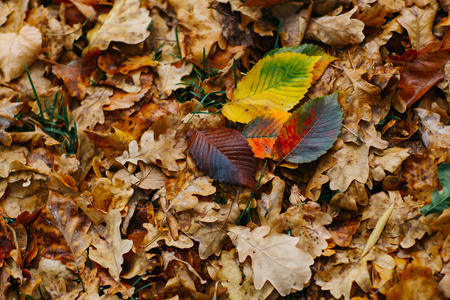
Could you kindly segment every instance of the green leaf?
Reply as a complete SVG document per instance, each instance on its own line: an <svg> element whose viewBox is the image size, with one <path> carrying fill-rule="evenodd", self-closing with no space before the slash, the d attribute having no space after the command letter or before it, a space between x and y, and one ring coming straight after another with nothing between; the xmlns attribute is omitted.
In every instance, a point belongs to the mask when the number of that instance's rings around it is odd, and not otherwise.
<svg viewBox="0 0 450 300"><path fill-rule="evenodd" d="M311 100L294 112L290 116L281 129L274 146L273 155L276 160L284 160L294 163L304 163L313 161L328 151L333 145L339 135L342 124L343 115L342 110L337 100L338 93L336 92L331 95L324 97L319 97Z"/></svg>
<svg viewBox="0 0 450 300"><path fill-rule="evenodd" d="M421 208L421 213L425 216L434 213L438 213L442 212L447 209L449 209L450 199L450 163L443 163L438 166L438 171L437 171L440 182L443 188L441 192L436 189L433 191L431 203Z"/></svg>
<svg viewBox="0 0 450 300"><path fill-rule="evenodd" d="M315 56L311 57L300 53L277 53L272 56L266 56L258 62L238 84L236 89L232 98L232 102L227 103L222 109L223 114L231 121L247 123L259 115L273 111L288 111L296 105L303 97L309 88L311 84L313 76L313 70L316 63L320 58Z"/></svg>

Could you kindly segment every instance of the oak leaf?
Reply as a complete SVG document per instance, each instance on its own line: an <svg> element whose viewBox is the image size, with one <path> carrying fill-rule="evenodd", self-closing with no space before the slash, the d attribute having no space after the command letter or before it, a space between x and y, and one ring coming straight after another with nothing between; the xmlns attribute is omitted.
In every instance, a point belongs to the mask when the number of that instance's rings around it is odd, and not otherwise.
<svg viewBox="0 0 450 300"><path fill-rule="evenodd" d="M188 233L191 238L199 242L199 246L198 250L201 259L206 259L213 254L218 256L227 240L227 226L234 224L238 221L240 211L237 204L233 202L223 205L222 205L218 211L214 210L213 209L210 218L212 219L200 218L194 221Z"/></svg>
<svg viewBox="0 0 450 300"><path fill-rule="evenodd" d="M144 190L156 190L164 187L165 183L168 178L161 170L159 167L151 164L139 164L140 168L140 172L135 174L131 174L128 170L124 169L120 170L115 174L114 173L113 179L116 178L123 180L127 185L134 186L138 187Z"/></svg>
<svg viewBox="0 0 450 300"><path fill-rule="evenodd" d="M152 20L147 9L140 7L140 0L121 0L119 1L115 1L111 11L107 14L99 16L98 23L86 34L90 44L85 48L84 52L86 52L90 49L97 48L101 50L106 50L112 40L113 41L122 42L128 44L137 44L144 41L150 34L147 28Z"/></svg>
<svg viewBox="0 0 450 300"><path fill-rule="evenodd" d="M10 147L5 147L0 144L0 161L2 162L0 165L0 178L7 178L12 170L10 165L15 161L22 162L20 163L26 164L26 158L28 154L27 148L14 145Z"/></svg>
<svg viewBox="0 0 450 300"><path fill-rule="evenodd" d="M109 95L110 97L113 93L113 89L109 87L88 87L87 90L88 96L81 102L81 106L77 107L72 113L73 118L77 125L77 129L94 129L96 124L102 124L105 122L105 118L103 110L103 106L111 104L110 103Z"/></svg>
<svg viewBox="0 0 450 300"><path fill-rule="evenodd" d="M195 195L207 196L216 193L216 188L212 184L212 179L206 176L195 178L193 174L185 170L183 170L178 178L168 179L165 184L166 194L166 198L169 203L169 207L171 207L177 212L188 210L194 208L198 204L199 200Z"/></svg>
<svg viewBox="0 0 450 300"><path fill-rule="evenodd" d="M418 6L404 7L401 12L401 16L397 20L400 25L407 30L411 43L411 47L419 51L428 45L434 43L439 43L439 39L433 35L433 25L437 12L439 9L439 4L434 0L431 3L423 8L419 8Z"/></svg>
<svg viewBox="0 0 450 300"><path fill-rule="evenodd" d="M183 139L175 139L176 131L170 128L167 132L160 135L158 140L155 140L153 131L146 131L142 136L139 143L135 140L129 143L129 151L124 151L122 155L116 159L119 163L124 164L127 162L137 165L139 160L147 164L151 163L169 171L179 171L180 168L176 161L185 158L184 150L186 149L186 144Z"/></svg>
<svg viewBox="0 0 450 300"><path fill-rule="evenodd" d="M39 29L32 26L26 25L17 33L8 32L6 33L0 33L0 39L2 42L2 46L0 46L0 69L3 73L5 82L8 82L15 78L19 77L25 70L25 65L30 66L37 58L38 54L40 54L42 47L42 35Z"/></svg>
<svg viewBox="0 0 450 300"><path fill-rule="evenodd" d="M209 56L212 46L217 42L219 47L225 50L226 42L222 35L222 26L214 17L213 11L208 1L197 1L191 9L180 9L177 13L178 18L183 28L183 32L185 35L185 41L189 49L193 56L194 62L198 64L202 63L205 54L205 58Z"/></svg>
<svg viewBox="0 0 450 300"><path fill-rule="evenodd" d="M305 35L306 38L317 40L331 46L340 47L351 44L358 44L362 42L365 37L363 33L364 25L362 21L350 18L356 11L358 7L354 7L353 9L343 14L335 16L334 15L315 18L311 18L310 23Z"/></svg>
<svg viewBox="0 0 450 300"><path fill-rule="evenodd" d="M250 262L248 260L244 261L243 266L240 265L236 256L236 248L229 251L222 251L221 257L222 267L217 273L217 278L226 289L230 300L246 300L244 299L259 300L266 299L274 289L272 285L267 283L264 285L262 289L256 289L253 282L253 273Z"/></svg>
<svg viewBox="0 0 450 300"><path fill-rule="evenodd" d="M322 255L322 251L328 247L327 239L331 239L331 233L323 226L328 225L332 222L332 217L326 213L322 212L319 204L315 202L308 202L302 205L289 207L287 211L281 215L281 225L284 230L290 230L293 237L299 237L298 247L306 251L314 258Z"/></svg>
<svg viewBox="0 0 450 300"><path fill-rule="evenodd" d="M177 239L178 240L174 240L169 233L169 231L162 231L158 230L155 226L149 223L144 223L142 226L148 230L145 236L142 241L143 248L147 251L154 248L160 247L161 245L160 241L164 241L167 246L171 247L175 247L181 249L189 249L194 246L194 242L190 238L185 235L179 235Z"/></svg>
<svg viewBox="0 0 450 300"><path fill-rule="evenodd" d="M374 153L369 157L370 173L371 176L374 180L379 181L383 180L386 176L386 171L393 173L400 167L403 161L407 159L410 155L408 152L409 148L394 147L383 150L381 154Z"/></svg>
<svg viewBox="0 0 450 300"><path fill-rule="evenodd" d="M409 299L413 298L418 299L426 299L435 300L442 299L437 290L438 283L438 279L433 276L431 269L414 261L399 275L398 283L391 288L386 294L386 298L390 300L397 299Z"/></svg>
<svg viewBox="0 0 450 300"><path fill-rule="evenodd" d="M108 212L105 219L106 225L94 225L91 232L92 241L89 253L90 259L101 265L103 267L109 270L109 274L113 277L115 281L120 281L119 275L122 270L123 256L126 253L132 248L133 242L130 240L124 240L121 238L120 227L122 220L119 210L113 209Z"/></svg>
<svg viewBox="0 0 450 300"><path fill-rule="evenodd" d="M182 66L178 67L174 64L167 63L158 65L156 68L156 72L158 73L159 77L154 81L157 85L161 99L165 99L169 97L172 92L182 86L179 85L183 77L188 75L192 72L193 68L193 64L186 62L184 62Z"/></svg>
<svg viewBox="0 0 450 300"><path fill-rule="evenodd" d="M448 150L450 147L450 126L446 126L441 120L441 116L437 113L420 108L416 108L415 111L419 119L420 126L419 129L422 135L422 140L425 145L427 149L444 150Z"/></svg>
<svg viewBox="0 0 450 300"><path fill-rule="evenodd" d="M90 220L83 214L79 214L78 207L73 199L69 196L64 196L55 192L50 192L47 205L43 210L41 215L35 223L35 228L38 240L44 247L44 257L54 259L58 259L74 272L78 274L84 272L85 262L87 257L85 253L91 242L91 238L86 234L91 226Z"/></svg>
<svg viewBox="0 0 450 300"><path fill-rule="evenodd" d="M22 107L23 103L18 102L14 103L10 103L10 99L4 99L0 101L0 142L5 146L10 146L12 142L12 138L11 134L6 131L9 127L18 123L17 119L14 116L18 114Z"/></svg>
<svg viewBox="0 0 450 300"><path fill-rule="evenodd" d="M252 266L254 273L254 284L256 289L260 290L268 280L281 295L285 296L293 290L302 290L307 282L310 280L311 274L310 266L314 261L310 254L296 246L300 239L282 234L278 234L268 235L270 228L269 226L262 226L257 228L252 231L248 227L236 226L231 226L227 229L229 235L239 254L239 261L244 262L249 255L252 259Z"/></svg>

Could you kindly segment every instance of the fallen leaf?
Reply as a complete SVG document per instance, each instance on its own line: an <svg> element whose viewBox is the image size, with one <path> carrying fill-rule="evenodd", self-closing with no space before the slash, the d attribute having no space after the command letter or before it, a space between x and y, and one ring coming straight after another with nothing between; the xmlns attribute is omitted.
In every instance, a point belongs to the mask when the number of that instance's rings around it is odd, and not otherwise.
<svg viewBox="0 0 450 300"><path fill-rule="evenodd" d="M411 297L418 299L442 299L437 290L438 282L437 278L433 277L431 269L423 266L413 261L399 276L398 283L389 290L386 295L386 299L392 300L395 299L411 299Z"/></svg>
<svg viewBox="0 0 450 300"><path fill-rule="evenodd" d="M18 120L15 117L21 109L23 104L21 103L12 103L7 98L0 101L0 142L5 146L10 146L12 142L12 137L10 133L6 132L6 129L13 125L18 124Z"/></svg>
<svg viewBox="0 0 450 300"><path fill-rule="evenodd" d="M365 256L376 243L378 240L382 232L392 213L394 208L395 203L392 203L390 207L384 212L378 220L371 234L361 255L361 257Z"/></svg>
<svg viewBox="0 0 450 300"><path fill-rule="evenodd" d="M17 33L14 32L0 33L0 40L2 41L2 45L0 48L0 68L3 73L4 79L7 83L8 82L15 78L19 77L25 70L25 65L31 66L36 59L42 48L42 35L39 29L32 26L26 25Z"/></svg>
<svg viewBox="0 0 450 300"><path fill-rule="evenodd" d="M309 266L313 264L313 260L310 254L296 246L300 239L281 234L268 235L271 227L263 226L257 228L252 231L248 227L236 226L231 226L227 229L232 242L236 245L239 256L239 261L243 263L248 256L252 257L252 266L254 273L254 282L255 288L259 290L263 287L265 282L269 281L280 294L284 296L290 293L291 289L298 290L302 290L311 277L311 271Z"/></svg>
<svg viewBox="0 0 450 300"><path fill-rule="evenodd" d="M183 32L185 35L185 42L191 54L192 53L194 62L198 64L202 63L203 59L209 56L212 46L217 42L220 48L225 50L226 42L222 35L222 28L219 22L214 17L213 11L208 2L202 1L197 1L191 9L180 9L177 13L178 18L183 28Z"/></svg>
<svg viewBox="0 0 450 300"><path fill-rule="evenodd" d="M433 30L433 23L435 19L439 6L437 2L433 0L431 3L423 8L419 8L418 6L404 7L401 12L401 16L397 20L399 24L407 30L409 37L411 41L411 45L413 49L421 50L428 45L434 43L439 43L439 39L433 35L432 28Z"/></svg>
<svg viewBox="0 0 450 300"><path fill-rule="evenodd" d="M287 111L294 107L307 91L312 81L312 69L320 57L312 57L299 53L279 53L272 56L267 56L259 61L238 84L233 94L231 101L222 108L222 112L229 120L237 122L248 123L254 118L265 113L272 111Z"/></svg>
<svg viewBox="0 0 450 300"><path fill-rule="evenodd" d="M120 231L120 225L122 221L119 210L113 209L108 212L105 219L106 225L94 225L90 234L92 238L91 247L89 251L89 255L90 259L99 264L106 269L108 269L109 273L115 281L120 281L119 275L122 270L123 256L126 253L132 248L133 242L127 239L123 241Z"/></svg>
<svg viewBox="0 0 450 300"><path fill-rule="evenodd" d="M450 163L444 163L440 165L439 164L437 173L438 173L439 180L442 186L442 191L435 190L433 191L431 203L421 208L421 213L425 216L430 215L428 214L442 212L449 208L450 200Z"/></svg>
<svg viewBox="0 0 450 300"><path fill-rule="evenodd" d="M79 98L80 99L84 99L86 92L86 88L91 84L89 80L92 73L97 67L97 63L96 62L100 52L97 48L93 50L88 52L82 56L66 65L56 65L52 67L52 71L57 77L62 79L69 92L70 96Z"/></svg>
<svg viewBox="0 0 450 300"><path fill-rule="evenodd" d="M401 166L402 162L410 156L408 152L409 148L394 147L383 150L382 154L378 155L375 153L369 157L370 173L371 176L374 180L379 181L383 180L386 176L386 171L393 173Z"/></svg>
<svg viewBox="0 0 450 300"><path fill-rule="evenodd" d="M203 176L198 178L194 178L194 175L185 170L180 175L177 179L168 179L165 184L166 192L166 198L170 206L177 212L188 210L194 208L199 203L199 199L195 195L207 196L216 192L216 188L212 184L212 180L207 176Z"/></svg>
<svg viewBox="0 0 450 300"><path fill-rule="evenodd" d="M85 53L91 49L97 48L101 50L106 50L112 40L113 41L122 42L128 44L137 44L144 41L150 34L147 28L153 19L148 14L148 10L140 7L140 0L121 0L115 2L110 12L99 16L98 23L87 34L87 38L89 41L89 45L85 48L84 53Z"/></svg>
<svg viewBox="0 0 450 300"><path fill-rule="evenodd" d="M140 77L140 91L137 93L129 93L117 90L115 90L113 94L109 99L111 104L103 106L103 110L108 111L119 109L124 109L132 107L135 103L141 100L150 90L153 83L153 74L142 74Z"/></svg>
<svg viewBox="0 0 450 300"><path fill-rule="evenodd" d="M398 94L406 105L402 105L394 101L393 104L395 108L403 112L423 96L428 90L445 77L444 67L450 58L450 50L442 50L430 53L429 53L419 57L407 66L401 75Z"/></svg>
<svg viewBox="0 0 450 300"><path fill-rule="evenodd" d="M153 131L146 131L142 136L139 143L135 140L129 143L129 151L124 151L122 155L116 159L119 163L124 164L127 162L137 165L139 160L147 164L151 163L170 171L180 171L180 168L176 160L181 160L185 158L184 150L186 149L186 143L181 139L175 139L176 131L170 128L167 132L160 135L158 140L155 140Z"/></svg>
<svg viewBox="0 0 450 300"><path fill-rule="evenodd" d="M415 111L419 119L420 124L419 129L422 135L422 140L425 145L427 149L431 149L445 151L450 148L450 126L445 126L441 120L440 115L434 112L419 108L416 108Z"/></svg>
<svg viewBox="0 0 450 300"><path fill-rule="evenodd" d="M73 119L77 125L77 129L94 129L95 125L99 124L103 124L105 120L103 109L103 107L110 104L110 97L113 93L113 89L109 87L88 87L87 90L88 96L81 102L81 106L72 111Z"/></svg>
<svg viewBox="0 0 450 300"><path fill-rule="evenodd" d="M255 118L249 122L242 132L242 134L246 137L249 144L252 148L252 150L257 158L271 158L274 144L282 126L289 117L290 114L285 112L279 111L273 111L273 112L262 115Z"/></svg>
<svg viewBox="0 0 450 300"><path fill-rule="evenodd" d="M309 101L291 114L289 118L282 126L275 142L273 153L277 160L283 160L293 163L305 163L315 160L331 148L336 140L342 125L342 110L337 101L337 93L328 96L315 98Z"/></svg>
<svg viewBox="0 0 450 300"><path fill-rule="evenodd" d="M184 76L188 75L192 72L193 68L192 64L185 61L181 67L177 67L176 65L168 63L164 64L161 64L156 67L156 71L159 76L155 81L157 85L160 95L161 99L167 99L173 91L181 87L179 84Z"/></svg>
<svg viewBox="0 0 450 300"><path fill-rule="evenodd" d="M266 299L274 289L272 285L267 283L264 285L262 289L256 289L253 282L253 272L250 264L248 260L244 261L242 273L240 267L239 262L236 256L236 248L229 251L222 251L221 257L222 267L217 273L217 279L220 280L222 285L226 287L229 299L236 300L242 300L246 299L259 300Z"/></svg>
<svg viewBox="0 0 450 300"><path fill-rule="evenodd" d="M234 184L240 184L249 187L254 190L256 189L255 172L256 174L256 161L253 156L253 153L245 137L237 130L225 128L206 130L202 131L190 130L187 135L189 151L197 165L200 169L208 173L209 176L216 180Z"/></svg>
<svg viewBox="0 0 450 300"><path fill-rule="evenodd" d="M313 39L324 43L331 46L340 47L351 44L358 44L362 42L365 37L363 33L364 23L357 19L352 19L351 17L356 11L358 7L355 7L346 13L336 16L333 15L316 18L311 18L309 25L306 31L305 37L309 39Z"/></svg>
<svg viewBox="0 0 450 300"><path fill-rule="evenodd" d="M69 196L64 196L55 192L50 192L47 205L43 210L38 220L33 224L36 231L38 242L45 247L44 253L44 257L54 259L58 259L71 270L77 274L81 274L84 270L87 257L86 250L89 247L91 240L87 233L91 226L91 222L85 215L78 212L78 208L74 200Z"/></svg>

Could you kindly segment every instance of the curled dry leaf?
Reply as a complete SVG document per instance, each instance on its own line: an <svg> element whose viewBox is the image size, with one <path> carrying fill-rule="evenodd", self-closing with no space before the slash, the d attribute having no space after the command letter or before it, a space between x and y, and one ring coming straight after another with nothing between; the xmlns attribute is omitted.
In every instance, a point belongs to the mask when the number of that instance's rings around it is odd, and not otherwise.
<svg viewBox="0 0 450 300"><path fill-rule="evenodd" d="M441 116L437 113L420 108L416 108L415 111L417 114L421 126L419 128L422 134L422 140L425 145L428 149L442 150L445 151L450 149L450 126L445 126L441 121Z"/></svg>
<svg viewBox="0 0 450 300"><path fill-rule="evenodd" d="M5 131L7 129L11 126L18 123L18 121L14 116L18 114L22 107L23 103L11 103L9 99L4 99L0 101L0 142L5 146L10 146L12 142L12 138L11 134Z"/></svg>
<svg viewBox="0 0 450 300"><path fill-rule="evenodd" d="M255 175L256 171L256 162L251 149L245 137L238 130L224 128L210 130L198 131L194 129L189 131L187 135L189 151L197 165L200 169L208 173L209 176L216 180L234 184L240 184L251 188L255 191L256 187Z"/></svg>
<svg viewBox="0 0 450 300"><path fill-rule="evenodd" d="M358 44L362 42L365 37L363 33L364 25L362 21L350 18L356 11L358 7L355 7L346 13L336 16L325 16L317 18L311 18L309 26L306 32L306 37L312 39L320 41L331 46L340 47L351 44Z"/></svg>
<svg viewBox="0 0 450 300"><path fill-rule="evenodd" d="M103 87L88 87L87 90L88 96L84 99L79 107L73 110L72 115L78 129L94 129L96 124L102 124L105 122L105 118L103 110L103 106L110 105L109 95L110 97L113 93L113 89L109 87Z"/></svg>
<svg viewBox="0 0 450 300"><path fill-rule="evenodd" d="M193 68L193 64L186 62L184 62L181 67L177 67L177 64L171 64L169 63L161 64L156 67L156 71L160 77L155 80L160 94L161 99L167 99L173 91L181 87L179 84L184 76L188 75L192 72Z"/></svg>
<svg viewBox="0 0 450 300"><path fill-rule="evenodd" d="M229 235L239 254L239 261L244 262L249 255L252 260L252 266L254 273L254 284L256 289L261 289L268 280L282 296L289 294L291 290L302 290L307 282L310 280L311 274L310 266L314 261L310 254L296 246L300 239L282 234L276 234L268 235L271 227L265 226L258 227L251 232L249 227L235 226L231 226L227 229Z"/></svg>
<svg viewBox="0 0 450 300"><path fill-rule="evenodd" d="M106 50L112 40L129 44L137 44L144 41L150 34L147 29L152 20L147 9L140 7L140 0L120 0L114 2L113 8L111 10L107 15L101 15L98 22L95 27L88 32L87 37L89 41L89 45L85 48L85 52L91 49L97 48L101 50Z"/></svg>
<svg viewBox="0 0 450 300"><path fill-rule="evenodd" d="M38 28L26 25L17 33L8 32L6 33L0 33L0 39L2 43L0 47L0 68L3 73L4 79L7 83L8 82L15 78L19 77L25 70L24 64L30 66L37 58L38 54L40 54L42 47L42 34Z"/></svg>

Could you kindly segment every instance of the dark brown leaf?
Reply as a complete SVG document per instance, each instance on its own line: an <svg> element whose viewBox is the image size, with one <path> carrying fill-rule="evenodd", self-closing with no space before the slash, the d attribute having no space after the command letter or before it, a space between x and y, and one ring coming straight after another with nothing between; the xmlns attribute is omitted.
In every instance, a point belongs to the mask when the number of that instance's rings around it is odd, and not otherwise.
<svg viewBox="0 0 450 300"><path fill-rule="evenodd" d="M249 187L254 190L256 189L255 175L256 171L256 160L250 147L245 137L237 130L225 128L209 130L202 131L190 130L187 135L188 147L191 154L198 167L207 173L212 178L219 181L235 184L240 184Z"/></svg>

